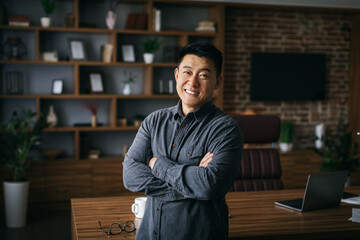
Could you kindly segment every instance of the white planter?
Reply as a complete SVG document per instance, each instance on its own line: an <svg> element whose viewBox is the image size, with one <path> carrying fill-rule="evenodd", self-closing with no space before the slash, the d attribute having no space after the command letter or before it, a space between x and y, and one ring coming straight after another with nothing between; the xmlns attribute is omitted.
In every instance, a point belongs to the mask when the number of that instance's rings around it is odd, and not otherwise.
<svg viewBox="0 0 360 240"><path fill-rule="evenodd" d="M51 25L51 21L50 17L41 17L41 26L44 27L49 27Z"/></svg>
<svg viewBox="0 0 360 240"><path fill-rule="evenodd" d="M130 84L125 84L125 86L123 90L123 94L126 95L130 95L131 93L131 89Z"/></svg>
<svg viewBox="0 0 360 240"><path fill-rule="evenodd" d="M143 58L144 56L144 62L148 64L152 63L154 59L154 54L152 53L144 53Z"/></svg>
<svg viewBox="0 0 360 240"><path fill-rule="evenodd" d="M292 147L292 143L281 143L279 144L280 150L280 151L285 152L291 151Z"/></svg>
<svg viewBox="0 0 360 240"><path fill-rule="evenodd" d="M14 228L22 227L26 225L27 206L28 200L28 195L29 181L16 182L4 181L3 183L4 193L5 207L6 223L7 227Z"/></svg>

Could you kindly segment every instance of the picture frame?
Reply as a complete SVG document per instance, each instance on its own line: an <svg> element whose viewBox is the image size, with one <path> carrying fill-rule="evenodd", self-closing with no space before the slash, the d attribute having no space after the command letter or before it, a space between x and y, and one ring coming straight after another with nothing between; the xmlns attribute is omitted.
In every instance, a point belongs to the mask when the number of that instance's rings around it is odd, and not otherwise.
<svg viewBox="0 0 360 240"><path fill-rule="evenodd" d="M54 79L52 83L51 93L54 94L61 94L63 93L64 81L61 79Z"/></svg>
<svg viewBox="0 0 360 240"><path fill-rule="evenodd" d="M134 45L128 44L126 45L122 45L122 53L123 61L126 62L135 62L135 52Z"/></svg>
<svg viewBox="0 0 360 240"><path fill-rule="evenodd" d="M103 75L101 72L90 72L89 75L89 79L90 93L104 93Z"/></svg>
<svg viewBox="0 0 360 240"><path fill-rule="evenodd" d="M85 46L83 41L82 40L74 39L69 39L68 43L69 45L69 56L71 61L85 61L87 60L87 56Z"/></svg>

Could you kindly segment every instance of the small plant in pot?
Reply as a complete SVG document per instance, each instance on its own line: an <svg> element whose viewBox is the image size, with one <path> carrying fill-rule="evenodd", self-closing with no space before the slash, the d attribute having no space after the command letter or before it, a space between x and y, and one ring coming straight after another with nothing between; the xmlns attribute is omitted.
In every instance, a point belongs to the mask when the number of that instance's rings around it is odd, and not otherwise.
<svg viewBox="0 0 360 240"><path fill-rule="evenodd" d="M145 63L149 63L148 64L153 62L155 50L156 51L158 50L160 46L160 42L158 38L154 37L155 38L152 38L151 37L146 39L145 40L142 45L143 45L144 55L144 59Z"/></svg>
<svg viewBox="0 0 360 240"><path fill-rule="evenodd" d="M41 26L45 27L49 27L51 24L51 20L49 16L54 12L56 5L54 0L42 0L41 3L44 11L46 15L46 17L42 17L41 20Z"/></svg>
<svg viewBox="0 0 360 240"><path fill-rule="evenodd" d="M281 151L283 152L287 152L291 150L294 137L294 124L295 123L283 121L285 122L281 122L280 131L280 142L279 146Z"/></svg>
<svg viewBox="0 0 360 240"><path fill-rule="evenodd" d="M29 181L24 177L29 163L27 162L30 150L38 144L40 140L40 135L42 131L47 125L45 118L42 116L38 119L36 119L36 113L29 109L21 108L21 115L14 114L12 118L7 122L0 122L0 159L3 162L11 177L3 182L5 202L6 223L8 227L21 227L25 225L26 221L27 201Z"/></svg>
<svg viewBox="0 0 360 240"><path fill-rule="evenodd" d="M348 128L348 124L343 124L340 122L337 128L337 133L331 136L323 137L324 145L321 150L315 149L318 154L324 158L323 162L319 165L320 171L339 171L344 170L348 171L350 177L350 173L356 170L357 166L358 168L360 158L357 157L358 145L352 141L352 134ZM349 177L346 185L350 185L350 179Z"/></svg>
<svg viewBox="0 0 360 240"><path fill-rule="evenodd" d="M124 71L124 79L122 81L125 85L123 90L123 94L126 95L130 95L131 93L131 89L130 84L135 83L137 76L132 74L131 70L129 73L126 71Z"/></svg>

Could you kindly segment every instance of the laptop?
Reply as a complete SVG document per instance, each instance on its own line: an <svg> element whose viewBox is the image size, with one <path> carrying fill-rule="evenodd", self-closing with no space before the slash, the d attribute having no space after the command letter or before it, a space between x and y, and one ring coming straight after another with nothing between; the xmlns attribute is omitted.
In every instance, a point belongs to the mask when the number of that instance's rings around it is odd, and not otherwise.
<svg viewBox="0 0 360 240"><path fill-rule="evenodd" d="M338 171L334 172L314 174L309 174L307 182L305 192L303 198L289 200L283 201L276 201L275 204L280 206L289 208L298 211L307 211L326 208L335 207L339 206L343 195L344 187L348 173L347 171Z"/></svg>

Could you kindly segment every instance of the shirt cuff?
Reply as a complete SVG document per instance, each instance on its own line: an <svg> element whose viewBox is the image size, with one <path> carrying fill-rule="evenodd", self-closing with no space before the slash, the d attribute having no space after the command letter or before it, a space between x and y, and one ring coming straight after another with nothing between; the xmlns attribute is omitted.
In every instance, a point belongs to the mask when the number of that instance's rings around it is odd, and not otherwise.
<svg viewBox="0 0 360 240"><path fill-rule="evenodd" d="M152 174L156 177L164 181L165 181L165 179L167 171L169 168L173 163L171 160L165 157L161 156L162 157L158 157L156 161L152 170Z"/></svg>

